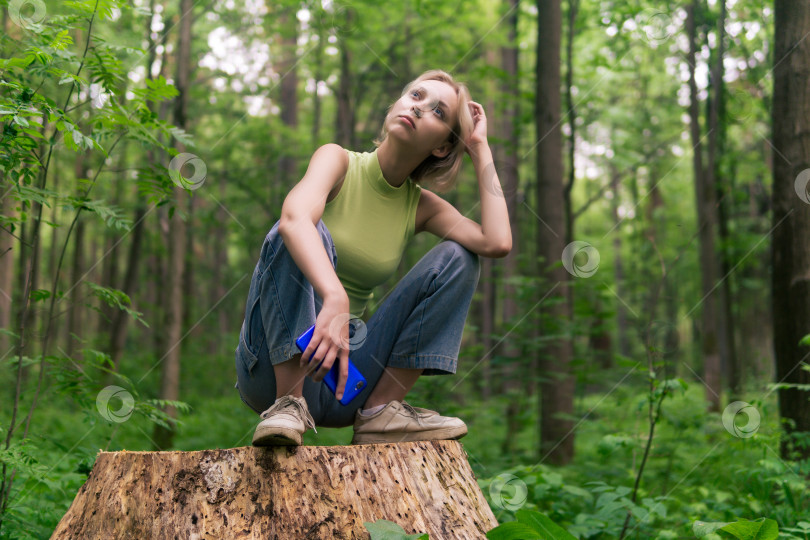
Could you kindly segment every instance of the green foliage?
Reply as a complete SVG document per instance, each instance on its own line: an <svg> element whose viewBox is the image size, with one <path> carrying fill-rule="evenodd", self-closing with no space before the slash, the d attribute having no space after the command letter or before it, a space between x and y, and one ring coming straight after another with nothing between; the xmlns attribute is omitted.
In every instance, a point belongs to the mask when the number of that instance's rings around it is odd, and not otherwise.
<svg viewBox="0 0 810 540"><path fill-rule="evenodd" d="M364 525L369 532L371 540L429 540L429 535L425 533L423 534L407 534L398 524L385 520L379 520L375 522L364 522Z"/></svg>
<svg viewBox="0 0 810 540"><path fill-rule="evenodd" d="M730 523L708 523L696 521L693 526L694 533L698 538L702 538L712 533L716 533L722 538L731 538L741 540L775 540L779 535L777 523L770 519L762 518L755 521L742 520Z"/></svg>
<svg viewBox="0 0 810 540"><path fill-rule="evenodd" d="M124 311L146 327L150 327L142 317L143 314L130 308L131 301L128 295L122 291L111 287L107 287L90 282L85 282L95 296L103 301L109 306Z"/></svg>
<svg viewBox="0 0 810 540"><path fill-rule="evenodd" d="M518 510L516 514L517 521L503 524L487 532L486 537L491 540L577 540L573 536L552 521L546 516L536 511Z"/></svg>

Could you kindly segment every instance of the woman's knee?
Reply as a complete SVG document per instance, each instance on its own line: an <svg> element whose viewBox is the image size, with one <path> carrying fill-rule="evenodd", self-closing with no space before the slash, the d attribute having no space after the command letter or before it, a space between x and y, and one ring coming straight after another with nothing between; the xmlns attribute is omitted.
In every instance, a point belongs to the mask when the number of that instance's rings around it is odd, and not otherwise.
<svg viewBox="0 0 810 540"><path fill-rule="evenodd" d="M448 259L447 264L455 266L468 280L477 282L480 276L480 257L475 253L453 240L445 240L437 246Z"/></svg>

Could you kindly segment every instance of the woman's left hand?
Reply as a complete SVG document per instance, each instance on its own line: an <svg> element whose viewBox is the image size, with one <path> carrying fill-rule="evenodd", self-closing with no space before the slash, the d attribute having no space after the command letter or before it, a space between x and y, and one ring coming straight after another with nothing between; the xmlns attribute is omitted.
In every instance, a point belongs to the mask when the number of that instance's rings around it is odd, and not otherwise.
<svg viewBox="0 0 810 540"><path fill-rule="evenodd" d="M470 153L471 149L474 153L476 147L482 144L487 144L487 119L483 107L479 103L469 100L468 104L473 121L473 131L465 143L467 152Z"/></svg>

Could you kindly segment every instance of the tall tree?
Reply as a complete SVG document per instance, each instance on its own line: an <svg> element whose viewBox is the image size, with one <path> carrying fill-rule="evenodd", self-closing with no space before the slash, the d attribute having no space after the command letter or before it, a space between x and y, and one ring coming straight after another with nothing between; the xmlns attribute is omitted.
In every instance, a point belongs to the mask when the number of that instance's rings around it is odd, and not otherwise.
<svg viewBox="0 0 810 540"><path fill-rule="evenodd" d="M535 120L536 124L537 212L546 225L538 226L537 249L542 265L540 273L547 288L539 293L548 295L543 302L546 325L562 325L563 328L543 328L548 332L559 337L549 340L541 353L539 367L542 380L540 387L540 459L546 457L551 463L564 464L572 459L574 451L573 425L569 418L573 412L574 380L571 375L573 348L567 327L572 312L567 301L568 273L559 263L563 250L566 227L564 207L561 119L561 94L560 57L562 17L560 0L537 0L537 21Z"/></svg>
<svg viewBox="0 0 810 540"><path fill-rule="evenodd" d="M498 113L500 120L497 125L498 138L504 142L500 150L501 162L499 174L503 184L503 190L509 216L514 249L504 258L502 275L504 284L503 307L503 320L509 325L518 315L518 307L515 287L509 283L511 278L517 275L517 255L519 251L519 228L516 216L518 181L518 163L519 125L518 106L519 102L517 33L518 29L518 0L508 0L504 6L508 14L505 20L507 31L507 42L501 49L501 63L504 74L500 85L503 107ZM531 379L519 376L518 371L526 368L518 348L512 345L512 340L502 340L503 356L508 358L510 369L506 376L504 391L517 390L521 395L530 396ZM510 399L506 414L508 429L502 448L503 453L511 453L515 439L512 432L519 427L518 418L522 404L520 399Z"/></svg>
<svg viewBox="0 0 810 540"><path fill-rule="evenodd" d="M165 305L167 338L166 349L162 362L160 397L165 400L177 400L179 396L181 357L181 339L183 315L183 283L184 255L186 251L186 227L179 211L175 211L170 220L169 231L168 292L164 295ZM179 30L176 65L177 69L175 85L178 93L174 103L174 123L178 128L186 130L187 125L187 113L190 89L191 57L192 17L193 0L180 0ZM164 449L171 446L174 432L156 424L153 439L157 449ZM184 191L180 188L173 188L179 205ZM176 417L176 409L170 405L166 411L169 416ZM185 152L185 145L178 140L177 147L180 152Z"/></svg>
<svg viewBox="0 0 810 540"><path fill-rule="evenodd" d="M145 224L144 223L147 212L146 203L142 194L135 192L136 200L129 248L124 279L122 286L123 292L132 298L138 282L138 274L141 263L141 252L143 241ZM114 370L118 370L126 341L129 316L124 310L118 310L114 313L110 337L110 355L113 362ZM153 69L157 54L157 47L151 31L152 18L147 18L145 31L148 47L146 66L146 81L154 81ZM154 163L154 151L151 147L146 152L146 163ZM159 75L163 77L166 64L165 60L161 62ZM149 12L153 13L155 9L155 0L150 0ZM106 384L112 383L112 377L108 374ZM168 33L168 28L163 29L163 40ZM150 102L149 109L153 110Z"/></svg>
<svg viewBox="0 0 810 540"><path fill-rule="evenodd" d="M724 71L726 4L725 0L720 0L720 16L717 21L716 36L717 44L713 52L714 60L711 66L709 84L712 91L707 102L709 123L708 166L707 172L716 192L716 206L718 230L721 247L719 264L722 277L721 287L718 291L718 301L720 305L718 313L718 326L720 333L720 348L724 371L727 375L727 383L731 393L731 400L735 399L740 392L739 371L734 334L735 327L732 306L732 262L728 252L731 239L727 209L733 202L730 192L730 178L725 177L725 172L721 166L721 161L726 149L725 139L726 127Z"/></svg>
<svg viewBox="0 0 810 540"><path fill-rule="evenodd" d="M14 274L13 270L14 256L14 237L10 231L5 229L0 229L0 328L11 328L12 296ZM2 192L0 196L0 216L14 217L13 202L9 187L10 183L6 184L4 172L0 170L0 188ZM0 358L5 358L11 345L11 341L7 334L0 334Z"/></svg>
<svg viewBox="0 0 810 540"><path fill-rule="evenodd" d="M689 109L691 142L693 146L693 164L695 184L695 193L699 233L699 256L701 271L701 288L702 298L700 305L702 316L701 345L706 396L711 411L719 411L721 387L720 381L721 367L719 344L717 297L714 293L715 284L718 280L715 247L716 200L712 176L708 172L712 167L704 168L699 108L699 96L695 78L696 64L697 34L696 13L699 8L698 0L693 0L687 8L687 17L686 22L689 45L688 53L690 101Z"/></svg>
<svg viewBox="0 0 810 540"><path fill-rule="evenodd" d="M810 333L810 88L807 83L810 79L810 41L806 38L810 31L810 4L804 0L776 0L775 10L772 124L774 149L773 168L772 302L777 382L810 385L810 373L801 365L810 363L810 345L803 338ZM796 388L779 389L779 411L789 433L810 432L810 393ZM804 459L810 456L810 449L805 445L798 449ZM789 457L789 445L787 439L781 448L784 456Z"/></svg>
<svg viewBox="0 0 810 540"><path fill-rule="evenodd" d="M297 167L295 156L296 145L285 145L284 141L292 140L292 135L298 124L298 104L297 91L298 79L296 50L298 33L296 12L298 3L288 6L282 7L279 30L280 34L281 58L276 70L281 75L280 88L281 120L284 125L283 138L279 143L279 147L285 150L281 152L279 160L280 184L287 189L296 181Z"/></svg>

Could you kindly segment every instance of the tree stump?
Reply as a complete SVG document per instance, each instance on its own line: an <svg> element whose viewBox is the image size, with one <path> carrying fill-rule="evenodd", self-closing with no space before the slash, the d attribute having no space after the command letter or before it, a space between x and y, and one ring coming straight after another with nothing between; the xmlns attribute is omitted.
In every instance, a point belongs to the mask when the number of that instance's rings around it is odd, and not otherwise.
<svg viewBox="0 0 810 540"><path fill-rule="evenodd" d="M52 538L212 539L369 539L364 523L383 519L397 523L408 533L429 533L431 540L484 538L486 532L498 524L477 483L460 442L449 440L342 446L246 447L185 452L100 452L88 478L54 532Z"/></svg>

